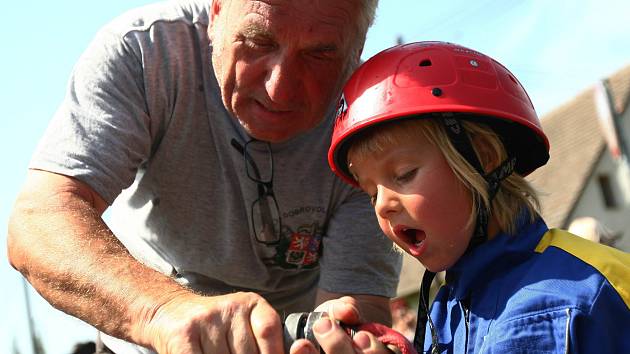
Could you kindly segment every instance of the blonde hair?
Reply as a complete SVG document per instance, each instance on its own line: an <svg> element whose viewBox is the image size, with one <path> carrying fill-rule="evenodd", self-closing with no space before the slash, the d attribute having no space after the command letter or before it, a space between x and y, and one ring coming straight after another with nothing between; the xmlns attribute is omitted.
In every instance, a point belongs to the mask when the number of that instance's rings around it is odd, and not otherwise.
<svg viewBox="0 0 630 354"><path fill-rule="evenodd" d="M383 151L387 147L396 145L401 137L412 137L422 134L434 145L440 149L450 167L455 175L470 192L472 197L472 211L469 221L470 225L475 222L477 213L481 208L486 209L490 218L494 217L500 229L509 234L515 234L517 218L523 208L529 212L530 220L534 220L540 208L540 204L535 190L521 175L514 173L502 180L496 194L490 204L490 199L487 182L463 156L458 152L449 139L444 127L436 118L397 120L395 124L385 123L372 128L354 138L348 151L348 162L351 156L356 159L361 159L374 153ZM477 157L487 173L494 169L507 158L507 152L499 136L488 126L484 124L465 120L461 120L462 125L470 138Z"/></svg>

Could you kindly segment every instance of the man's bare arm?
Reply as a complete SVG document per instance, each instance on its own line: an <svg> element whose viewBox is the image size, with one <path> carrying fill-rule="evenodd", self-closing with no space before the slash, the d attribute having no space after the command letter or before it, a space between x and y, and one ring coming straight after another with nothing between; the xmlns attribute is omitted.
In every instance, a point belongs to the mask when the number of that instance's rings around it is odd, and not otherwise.
<svg viewBox="0 0 630 354"><path fill-rule="evenodd" d="M75 179L43 171L31 170L28 174L26 183L16 202L9 224L8 253L10 263L23 274L38 292L55 307L83 320L108 334L151 348L161 353L242 352L278 353L282 351L282 337L279 318L269 304L257 294L241 293L212 297L198 295L182 287L170 278L144 266L133 258L102 221L101 216L107 206L103 199L85 184Z"/></svg>
<svg viewBox="0 0 630 354"><path fill-rule="evenodd" d="M55 307L81 319L112 335L146 345L136 325L148 321L160 305L172 299L175 295L186 291L174 281L142 265L133 258L114 236L102 220L101 215L107 206L103 199L88 186L75 179L42 171L30 170L25 185L15 204L9 224L8 243L9 262L25 276L37 291Z"/></svg>

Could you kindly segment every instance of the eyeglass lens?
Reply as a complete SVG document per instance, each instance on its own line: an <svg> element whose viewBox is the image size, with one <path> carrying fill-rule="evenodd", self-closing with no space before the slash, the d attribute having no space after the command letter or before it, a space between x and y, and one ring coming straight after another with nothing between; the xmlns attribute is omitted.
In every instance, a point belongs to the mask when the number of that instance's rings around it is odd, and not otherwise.
<svg viewBox="0 0 630 354"><path fill-rule="evenodd" d="M273 175L273 157L270 144L266 142L252 140L245 144L243 153L246 161L245 163L248 177L252 180L258 183L258 199L254 201L251 208L252 220L252 224L256 238L259 242L266 243L275 243L279 241L281 232L280 221L279 208L272 189Z"/></svg>
<svg viewBox="0 0 630 354"><path fill-rule="evenodd" d="M255 235L258 241L264 243L274 243L280 240L279 210L275 198L271 195L263 195L252 204L252 221Z"/></svg>

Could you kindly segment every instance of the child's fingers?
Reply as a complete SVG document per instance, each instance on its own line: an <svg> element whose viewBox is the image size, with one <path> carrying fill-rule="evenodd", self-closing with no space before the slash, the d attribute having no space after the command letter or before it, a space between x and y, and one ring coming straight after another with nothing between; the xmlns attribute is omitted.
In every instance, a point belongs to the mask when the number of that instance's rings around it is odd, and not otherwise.
<svg viewBox="0 0 630 354"><path fill-rule="evenodd" d="M359 331L354 335L353 340L357 352L364 354L385 354L400 353L396 348L392 348L397 350L393 351L382 343L371 333L364 331Z"/></svg>
<svg viewBox="0 0 630 354"><path fill-rule="evenodd" d="M350 336L346 332L336 321L326 317L324 317L316 321L313 327L313 332L319 344L325 353L346 354L355 354L354 344Z"/></svg>
<svg viewBox="0 0 630 354"><path fill-rule="evenodd" d="M329 317L347 324L357 324L360 319L357 300L353 297L345 296L340 298L327 301L316 308L316 311L326 312Z"/></svg>

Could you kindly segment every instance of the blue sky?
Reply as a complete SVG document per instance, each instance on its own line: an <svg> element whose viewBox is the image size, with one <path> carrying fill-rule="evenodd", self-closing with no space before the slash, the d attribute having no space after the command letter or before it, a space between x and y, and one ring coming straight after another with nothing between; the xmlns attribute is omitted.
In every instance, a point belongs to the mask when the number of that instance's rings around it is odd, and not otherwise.
<svg viewBox="0 0 630 354"><path fill-rule="evenodd" d="M455 42L488 54L504 64L516 75L528 91L539 114L544 115L601 79L630 64L630 3L626 0L481 0L476 2L457 0L431 2L423 0L381 0L375 24L369 33L364 52L366 58L395 43L397 36L401 35L405 41L440 40ZM0 186L0 223L6 226L11 207L25 175L27 163L38 139L62 98L68 76L76 60L99 27L123 11L152 1L132 0L84 1L71 0L27 2L12 1L5 5L6 13L0 25L2 41L0 98L5 114L0 120L1 147L3 170ZM5 246L0 248L0 280L3 285L0 294L0 352L9 354L15 341L23 354L31 352L27 336L27 326L21 277L7 264ZM31 292L35 324L49 354L68 353L76 342L93 338L94 331L79 321L54 310L35 293ZM5 244L6 232L1 232L0 243Z"/></svg>

